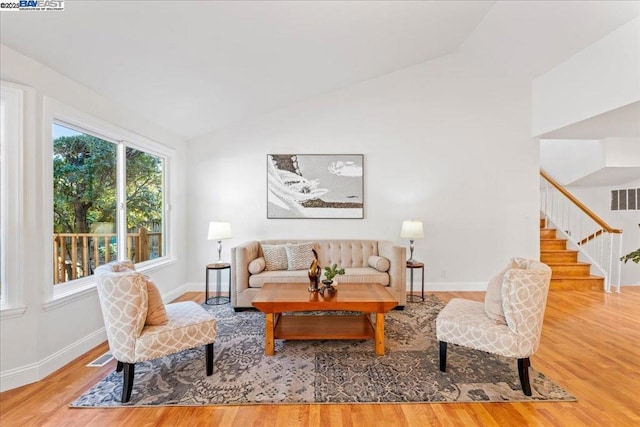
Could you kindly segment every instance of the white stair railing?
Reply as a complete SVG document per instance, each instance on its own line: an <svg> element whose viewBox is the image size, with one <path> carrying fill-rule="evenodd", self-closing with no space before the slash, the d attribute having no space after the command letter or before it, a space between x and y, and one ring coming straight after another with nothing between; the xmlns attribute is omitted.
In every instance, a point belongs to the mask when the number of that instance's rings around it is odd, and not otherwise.
<svg viewBox="0 0 640 427"><path fill-rule="evenodd" d="M622 230L612 228L542 170L541 171L540 209L546 220L551 223L546 226L553 226L565 238L569 241L573 249L577 250L604 278L604 288L605 292L611 292L611 286L615 286L620 293L620 288L622 240Z"/></svg>

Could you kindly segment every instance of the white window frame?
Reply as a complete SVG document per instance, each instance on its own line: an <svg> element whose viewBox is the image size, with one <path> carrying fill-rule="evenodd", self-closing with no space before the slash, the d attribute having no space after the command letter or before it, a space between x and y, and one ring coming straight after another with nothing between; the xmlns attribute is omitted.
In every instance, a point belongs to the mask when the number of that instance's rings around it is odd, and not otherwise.
<svg viewBox="0 0 640 427"><path fill-rule="evenodd" d="M173 253L173 232L175 228L170 215L172 202L171 179L171 165L176 154L175 149L171 148L145 137L112 124L86 113L74 109L52 98L45 97L43 113L43 145L42 149L43 189L43 220L42 229L48 234L45 241L50 241L53 228L53 124L57 123L63 126L92 135L116 144L119 157L124 158L123 154L128 147L140 150L164 158L163 201L164 206L163 219L165 250L162 257L136 264L136 269L140 271L150 270L175 261ZM96 282L94 275L63 283L53 285L53 250L49 247L45 252L45 265L52 266L45 271L44 309L47 310L83 297L87 293L94 291ZM126 259L126 194L118 189L117 216L118 259ZM117 168L117 182L125 182L125 168L119 164Z"/></svg>
<svg viewBox="0 0 640 427"><path fill-rule="evenodd" d="M25 116L24 101L26 87L2 81L0 82L1 114L2 152L0 156L2 178L0 183L1 211L1 255L2 293L0 297L0 311L3 319L22 315L26 309L23 301L24 289L22 256L23 252L23 234L24 223L23 208L24 202L23 185L24 165L23 161Z"/></svg>

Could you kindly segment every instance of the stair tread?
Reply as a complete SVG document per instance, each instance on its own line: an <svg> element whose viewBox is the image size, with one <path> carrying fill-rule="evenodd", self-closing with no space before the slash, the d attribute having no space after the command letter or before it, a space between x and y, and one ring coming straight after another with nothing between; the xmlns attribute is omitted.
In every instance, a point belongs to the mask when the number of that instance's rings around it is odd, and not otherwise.
<svg viewBox="0 0 640 427"><path fill-rule="evenodd" d="M577 261L579 262L548 262L544 263L550 266L588 266L592 265L589 263L583 262Z"/></svg>
<svg viewBox="0 0 640 427"><path fill-rule="evenodd" d="M543 253L555 253L574 252L578 252L577 250L565 249L541 249L540 252Z"/></svg>
<svg viewBox="0 0 640 427"><path fill-rule="evenodd" d="M587 280L600 279L604 279L604 277L598 276L589 275L587 276L562 276L552 275L551 281L552 280Z"/></svg>

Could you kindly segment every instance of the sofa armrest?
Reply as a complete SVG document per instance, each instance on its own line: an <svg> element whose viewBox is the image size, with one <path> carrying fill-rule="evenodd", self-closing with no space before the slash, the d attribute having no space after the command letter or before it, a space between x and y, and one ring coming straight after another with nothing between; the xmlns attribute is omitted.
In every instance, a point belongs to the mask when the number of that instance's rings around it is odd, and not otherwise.
<svg viewBox="0 0 640 427"><path fill-rule="evenodd" d="M389 241L378 241L378 252L380 256L388 259L390 263L390 267L388 272L390 281L389 286L395 291L395 295L399 297L399 305L404 306L406 302L406 248Z"/></svg>
<svg viewBox="0 0 640 427"><path fill-rule="evenodd" d="M253 260L259 257L260 247L260 243L257 241L249 241L235 247L231 248L231 263L232 285L232 294L231 296L232 304L235 300L235 295L249 288L249 278L250 274L248 270L249 263Z"/></svg>

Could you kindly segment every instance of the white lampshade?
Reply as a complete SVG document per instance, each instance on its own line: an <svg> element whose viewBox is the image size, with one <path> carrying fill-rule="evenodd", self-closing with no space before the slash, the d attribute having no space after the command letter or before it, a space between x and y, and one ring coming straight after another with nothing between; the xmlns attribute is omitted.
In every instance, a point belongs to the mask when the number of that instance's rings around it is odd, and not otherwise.
<svg viewBox="0 0 640 427"><path fill-rule="evenodd" d="M401 232L400 237L403 238L412 239L410 240L424 238L423 225L421 221L405 220L402 224Z"/></svg>
<svg viewBox="0 0 640 427"><path fill-rule="evenodd" d="M208 240L216 240L218 241L226 239L231 239L232 237L231 231L231 227L229 222L210 222L209 225L208 236Z"/></svg>

